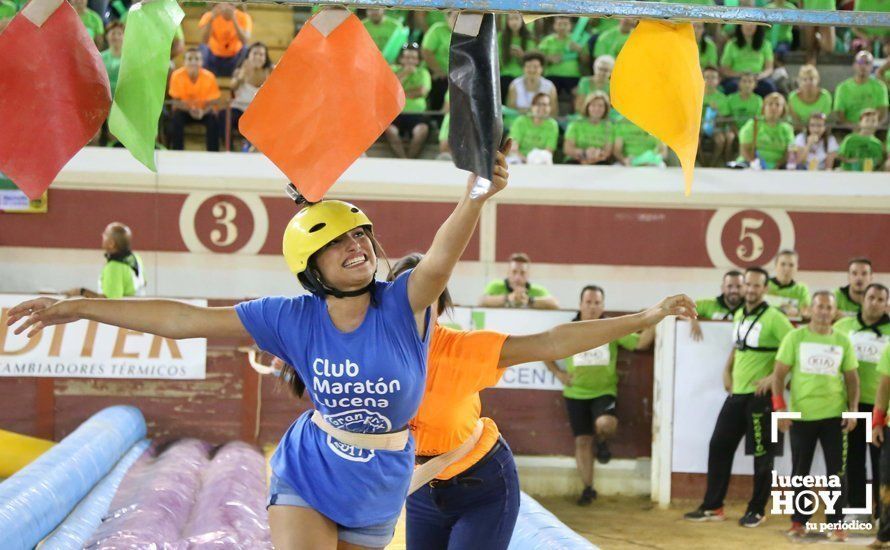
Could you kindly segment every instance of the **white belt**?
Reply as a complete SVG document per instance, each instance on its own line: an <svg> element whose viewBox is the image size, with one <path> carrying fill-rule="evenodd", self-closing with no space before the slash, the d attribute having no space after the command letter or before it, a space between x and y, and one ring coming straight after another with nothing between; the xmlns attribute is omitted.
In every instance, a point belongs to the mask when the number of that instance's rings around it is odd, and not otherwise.
<svg viewBox="0 0 890 550"><path fill-rule="evenodd" d="M475 448L483 432L483 422L479 419L471 436L456 448L433 458L421 465L415 468L412 478L409 490L409 495L421 487L434 479L449 467L465 457Z"/></svg>
<svg viewBox="0 0 890 550"><path fill-rule="evenodd" d="M408 429L397 432L381 434L369 434L352 432L336 428L327 421L319 411L315 410L311 417L311 421L323 431L330 436L344 444L360 448L367 449L397 451L403 451L408 443L409 433Z"/></svg>

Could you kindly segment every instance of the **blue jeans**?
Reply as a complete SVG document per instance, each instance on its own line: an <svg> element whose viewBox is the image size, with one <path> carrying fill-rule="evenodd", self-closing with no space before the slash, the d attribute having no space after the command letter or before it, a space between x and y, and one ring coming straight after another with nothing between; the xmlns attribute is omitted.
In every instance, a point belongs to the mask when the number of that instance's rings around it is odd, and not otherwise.
<svg viewBox="0 0 890 550"><path fill-rule="evenodd" d="M505 441L501 440L501 448L484 460L445 483L432 488L428 483L409 497L406 506L406 540L408 550L462 549L475 548L489 550L506 549L511 539L519 510L520 494L518 475L512 453Z"/></svg>
<svg viewBox="0 0 890 550"><path fill-rule="evenodd" d="M206 44L200 44L199 48L202 54L204 68L210 71L219 77L231 77L238 64L247 52L247 46L243 47L237 54L231 57L221 57L214 55Z"/></svg>

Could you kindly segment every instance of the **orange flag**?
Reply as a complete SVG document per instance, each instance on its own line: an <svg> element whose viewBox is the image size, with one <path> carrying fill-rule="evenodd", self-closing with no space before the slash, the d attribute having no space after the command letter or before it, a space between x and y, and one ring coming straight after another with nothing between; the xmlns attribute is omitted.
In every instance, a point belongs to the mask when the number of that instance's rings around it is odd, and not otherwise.
<svg viewBox="0 0 890 550"><path fill-rule="evenodd" d="M679 24L642 20L635 28L617 57L610 87L612 104L621 114L635 124L666 143L679 157L684 173L686 196L691 193L694 167L698 146L704 91L704 84L699 62L698 50L692 25L688 23Z"/></svg>
<svg viewBox="0 0 890 550"><path fill-rule="evenodd" d="M401 111L405 102L404 90L359 19L345 10L331 9L319 12L303 27L240 120L239 131L285 173L308 201L319 201L346 169L371 146Z"/></svg>

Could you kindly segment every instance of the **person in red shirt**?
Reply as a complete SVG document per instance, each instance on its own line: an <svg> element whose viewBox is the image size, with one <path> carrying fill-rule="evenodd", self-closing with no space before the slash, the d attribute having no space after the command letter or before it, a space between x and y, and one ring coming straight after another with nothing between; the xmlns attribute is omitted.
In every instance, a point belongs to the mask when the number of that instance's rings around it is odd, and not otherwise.
<svg viewBox="0 0 890 550"><path fill-rule="evenodd" d="M200 47L203 57L204 67L218 76L230 77L241 60L246 54L246 49L249 42L253 26L252 18L246 13L236 9L232 3L223 2L215 5L211 11L205 13L200 20L199 26L202 30L202 35Z"/></svg>
<svg viewBox="0 0 890 550"><path fill-rule="evenodd" d="M206 127L206 151L219 151L219 124L215 111L221 95L214 73L202 68L202 53L196 48L191 48L185 52L183 67L176 70L170 75L169 94L173 101L172 111L169 124L170 147L174 150L184 150L184 129L187 124L200 123Z"/></svg>

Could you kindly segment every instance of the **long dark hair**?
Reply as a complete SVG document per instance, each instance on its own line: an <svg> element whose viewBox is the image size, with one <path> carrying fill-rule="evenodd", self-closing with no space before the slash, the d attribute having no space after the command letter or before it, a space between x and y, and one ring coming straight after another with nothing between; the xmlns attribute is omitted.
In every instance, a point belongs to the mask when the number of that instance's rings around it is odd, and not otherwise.
<svg viewBox="0 0 890 550"><path fill-rule="evenodd" d="M238 63L235 69L241 68L244 62L249 56L251 51L257 47L262 48L265 52L266 56L266 60L262 67L264 69L272 70L273 64L269 54L269 50L265 43L259 41L253 43L249 46L247 51Z"/></svg>
<svg viewBox="0 0 890 550"><path fill-rule="evenodd" d="M752 37L751 48L759 51L763 46L765 35L765 27L761 25L757 25L754 35ZM737 23L735 30L735 36L734 36L736 45L741 49L746 45L746 40L742 30L742 25Z"/></svg>
<svg viewBox="0 0 890 550"><path fill-rule="evenodd" d="M591 285L593 284L584 286L582 289L579 296L579 303L583 298L584 293L590 291L599 292L605 299L605 293L603 288L597 285ZM579 309L572 321L581 321L581 313Z"/></svg>
<svg viewBox="0 0 890 550"><path fill-rule="evenodd" d="M508 60L514 34L507 21L509 16L505 16L504 21L504 30L502 31L500 48L501 58L504 61ZM519 30L520 46L525 53L527 53L528 44L531 39L531 34L524 22L523 23Z"/></svg>
<svg viewBox="0 0 890 550"><path fill-rule="evenodd" d="M390 270L387 281L394 281L400 275L408 270L416 267L424 256L418 252L414 252L408 254L393 265ZM439 296L437 303L438 314L453 312L453 302L447 287Z"/></svg>

